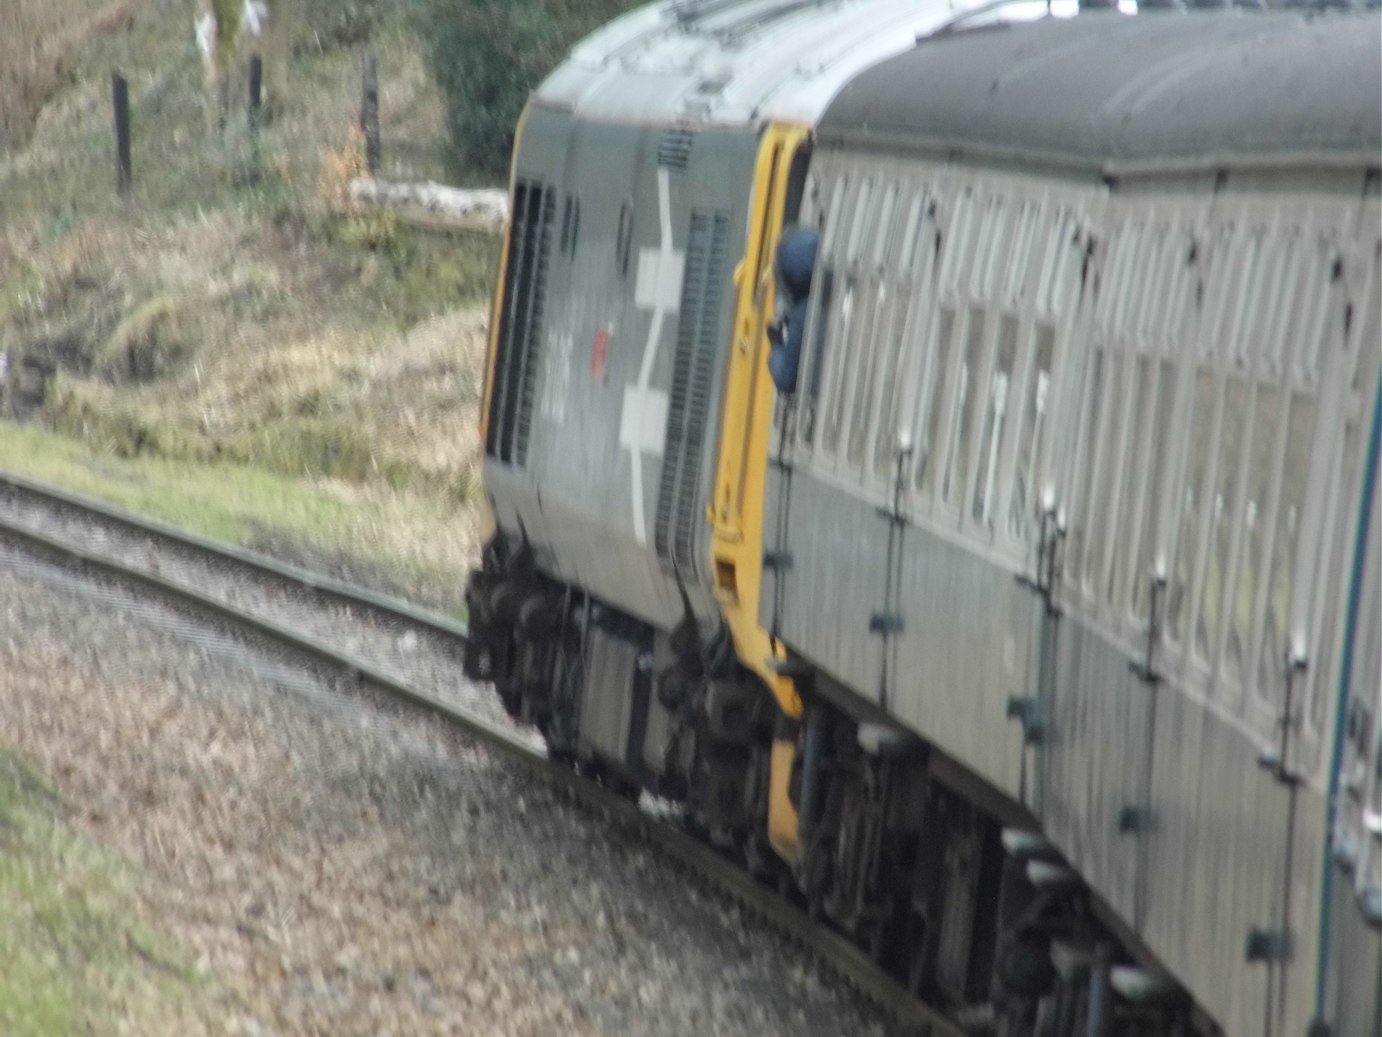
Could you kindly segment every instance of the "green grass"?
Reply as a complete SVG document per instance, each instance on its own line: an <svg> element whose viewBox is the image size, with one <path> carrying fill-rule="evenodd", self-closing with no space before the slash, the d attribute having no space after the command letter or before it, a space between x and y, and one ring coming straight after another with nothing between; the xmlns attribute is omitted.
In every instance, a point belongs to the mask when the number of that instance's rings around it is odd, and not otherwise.
<svg viewBox="0 0 1382 1037"><path fill-rule="evenodd" d="M292 555L305 547L311 554L367 562L384 577L385 589L415 594L445 607L458 602L470 556L459 538L451 542L439 534L456 525L456 517L443 502L386 490L363 491L331 481L293 479L249 465L190 463L145 456L128 458L94 452L86 443L37 426L0 423L0 469L63 487L191 531L232 543Z"/></svg>
<svg viewBox="0 0 1382 1037"><path fill-rule="evenodd" d="M309 539L329 540L331 533L354 520L346 503L306 491L294 481L249 466L211 466L150 459L101 458L90 453L81 443L35 426L0 425L0 467L114 503L124 508L230 542L245 543L254 537L261 525L270 525Z"/></svg>
<svg viewBox="0 0 1382 1037"><path fill-rule="evenodd" d="M0 1032L18 1037L102 1031L102 1024L120 1015L137 1024L155 1026L166 1009L193 994L199 985L195 975L139 926L134 916L134 898L126 870L114 856L72 832L59 818L62 806L56 794L17 758L0 750L0 964Z"/></svg>

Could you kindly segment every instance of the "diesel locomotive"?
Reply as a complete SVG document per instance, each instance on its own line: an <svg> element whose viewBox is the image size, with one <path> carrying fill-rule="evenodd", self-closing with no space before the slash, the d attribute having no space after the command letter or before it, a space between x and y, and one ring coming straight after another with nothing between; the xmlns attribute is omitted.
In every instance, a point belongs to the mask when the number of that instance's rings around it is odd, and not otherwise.
<svg viewBox="0 0 1382 1037"><path fill-rule="evenodd" d="M494 529L468 585L471 674L492 681L509 711L539 728L552 754L611 787L679 802L687 824L855 940L904 983L975 1031L1011 1034L1382 1034L1382 579L1378 472L1382 338L1382 20L1372 11L1091 11L1051 18L1046 4L972 5L922 0L671 0L626 15L581 44L534 94L520 124L483 405L484 485Z"/></svg>

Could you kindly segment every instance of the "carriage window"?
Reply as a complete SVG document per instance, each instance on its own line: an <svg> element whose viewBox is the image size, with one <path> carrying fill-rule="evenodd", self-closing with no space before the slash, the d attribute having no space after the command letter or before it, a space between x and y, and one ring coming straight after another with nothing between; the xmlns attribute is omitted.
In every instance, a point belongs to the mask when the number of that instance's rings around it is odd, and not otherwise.
<svg viewBox="0 0 1382 1037"><path fill-rule="evenodd" d="M1154 315L1166 305L1168 288L1174 259L1169 236L1164 226L1160 226L1151 234L1143 268L1138 283L1135 303L1129 318L1129 329L1145 339L1150 333Z"/></svg>
<svg viewBox="0 0 1382 1037"><path fill-rule="evenodd" d="M1351 383L1352 391L1359 392L1375 377L1377 350L1368 347L1382 341L1382 300L1382 269L1382 242L1379 242L1371 274L1366 283L1367 296L1357 300L1358 316L1362 318L1358 325L1355 369Z"/></svg>
<svg viewBox="0 0 1382 1037"><path fill-rule="evenodd" d="M1041 234L1038 248L1041 253L1041 264L1037 287L1037 301L1047 313L1055 313L1055 297L1058 291L1056 284L1060 277L1063 258L1069 250L1068 239L1067 212L1061 211L1048 222Z"/></svg>
<svg viewBox="0 0 1382 1037"><path fill-rule="evenodd" d="M944 263L942 271L942 283L948 287L958 286L960 279L967 269L968 258L972 251L975 238L973 231L975 222L975 201L971 189L964 189L956 200L951 218L945 228L944 251Z"/></svg>
<svg viewBox="0 0 1382 1037"><path fill-rule="evenodd" d="M1118 287L1122 282L1122 275L1128 262L1128 228L1120 227L1111 232L1100 263L1096 263L1090 270L1099 282L1099 296L1095 301L1095 317L1101 332L1106 336L1114 321L1114 304L1118 299Z"/></svg>
<svg viewBox="0 0 1382 1037"><path fill-rule="evenodd" d="M1105 394L1104 413L1098 426L1097 467L1087 503L1086 518L1088 542L1088 557L1085 562L1084 585L1092 595L1103 591L1100 585L1114 499L1115 485L1120 473L1119 462L1124 443L1126 412L1124 400L1126 379L1130 376L1131 358L1111 351L1108 362L1108 384Z"/></svg>
<svg viewBox="0 0 1382 1037"><path fill-rule="evenodd" d="M1133 302L1140 293L1142 280L1150 273L1149 252L1150 240L1145 228L1139 225L1129 225L1126 229L1123 252L1124 260L1116 286L1116 290L1110 304L1110 324L1122 332L1131 332Z"/></svg>
<svg viewBox="0 0 1382 1037"><path fill-rule="evenodd" d="M812 293L804 346L806 354L801 360L808 372L804 382L806 389L802 397L798 426L802 442L808 446L814 443L825 365L828 361L829 334L834 304L834 268L842 233L840 224L849 184L846 176L832 184L828 206L817 226L822 236L818 253L819 271L813 278Z"/></svg>
<svg viewBox="0 0 1382 1037"><path fill-rule="evenodd" d="M872 258L873 265L881 270L886 256L890 256L890 246L895 242L897 229L893 219L898 190L896 184L890 184L885 190L879 208L878 219L873 237L875 246Z"/></svg>
<svg viewBox="0 0 1382 1037"><path fill-rule="evenodd" d="M1212 434L1216 398L1215 375L1211 370L1202 370L1197 374L1187 442L1187 458L1185 476L1180 492L1176 518L1178 529L1174 564L1169 583L1167 599L1167 629L1172 640L1179 643L1183 640L1189 609L1189 596L1198 554L1199 520L1203 507L1209 452L1208 447Z"/></svg>
<svg viewBox="0 0 1382 1037"><path fill-rule="evenodd" d="M1149 462L1152 410L1156 389L1155 368L1151 357L1139 356L1131 363L1134 382L1131 422L1125 434L1127 447L1118 469L1120 485L1110 518L1112 531L1110 535L1109 550L1112 555L1105 595L1110 604L1122 603L1130 567L1134 564L1136 544L1128 542L1123 538L1135 525L1135 514L1139 492L1144 490L1151 466Z"/></svg>
<svg viewBox="0 0 1382 1037"><path fill-rule="evenodd" d="M1295 286L1305 279L1302 267L1305 258L1296 233L1286 235L1282 248L1281 277L1274 293L1265 307L1262 334L1269 369L1275 372L1283 372L1290 358L1288 332L1295 306Z"/></svg>
<svg viewBox="0 0 1382 1037"><path fill-rule="evenodd" d="M866 281L866 290L859 293L860 312L857 322L858 330L850 351L855 355L847 455L850 463L862 463L864 446L877 399L874 386L879 356L890 348L890 331L888 324L889 293L879 277L869 277Z"/></svg>
<svg viewBox="0 0 1382 1037"><path fill-rule="evenodd" d="M832 314L829 348L830 365L823 385L827 394L821 447L832 454L838 448L851 386L862 361L858 351L866 342L857 329L860 319L870 311L872 300L861 294L857 266L863 247L876 223L876 211L869 208L873 182L866 179L859 183L847 206L850 216L847 226L842 226L839 232L845 242L845 282L841 291L836 314Z"/></svg>
<svg viewBox="0 0 1382 1037"><path fill-rule="evenodd" d="M846 390L843 383L850 356L849 346L856 307L856 284L854 276L847 273L836 313L832 315L833 334L829 335L832 342L822 343L828 347L833 344L833 349L828 349L829 368L825 383L827 397L822 446L827 452L833 453L837 447L844 409Z"/></svg>
<svg viewBox="0 0 1382 1037"><path fill-rule="evenodd" d="M873 468L880 476L896 474L897 457L894 453L902 432L902 422L909 422L916 414L905 416L902 412L920 389L916 384L926 358L923 354L923 332L930 320L931 300L918 289L914 289L910 299L897 298L889 357L881 375L883 401L879 409L878 431L873 439ZM912 462L918 460L913 451Z"/></svg>
<svg viewBox="0 0 1382 1037"><path fill-rule="evenodd" d="M905 376L903 343L912 335L917 305L907 306L908 300L902 291L895 293L891 301L886 343L876 377L875 398L879 400L878 415L873 446L874 471L878 474L893 473L895 462L894 450L899 432L898 424Z"/></svg>
<svg viewBox="0 0 1382 1037"><path fill-rule="evenodd" d="M1083 417L1083 449L1076 461L1076 471L1082 472L1083 483L1076 492L1073 505L1078 509L1082 503L1086 506L1073 516L1068 535L1066 578L1071 585L1078 585L1082 574L1082 566L1087 540L1086 529L1088 510L1087 504L1098 443L1097 428L1103 405L1105 370L1105 349L1092 350Z"/></svg>
<svg viewBox="0 0 1382 1037"><path fill-rule="evenodd" d="M1225 388L1214 495L1209 499L1210 517L1207 545L1209 549L1201 609L1196 626L1195 647L1201 659L1212 663L1228 598L1225 585L1228 579L1234 544L1237 487L1242 469L1241 453L1245 444L1250 400L1247 383L1241 379L1230 377Z"/></svg>
<svg viewBox="0 0 1382 1037"><path fill-rule="evenodd" d="M1037 206L1025 204L1021 207L1017 229L1010 254L1007 258L1003 291L1007 299L1018 300L1022 298L1032 266L1031 254L1035 228L1038 217Z"/></svg>
<svg viewBox="0 0 1382 1037"><path fill-rule="evenodd" d="M1209 258L1204 296L1209 302L1199 336L1198 353L1201 357L1215 356L1220 353L1228 323L1228 315L1234 299L1238 272L1241 266L1242 240L1236 233L1231 224L1221 229Z"/></svg>
<svg viewBox="0 0 1382 1037"><path fill-rule="evenodd" d="M830 266L823 266L813 279L813 289L817 295L807 331L810 348L811 371L806 381L807 390L803 402L801 417L801 435L803 442L809 445L814 441L814 429L819 403L823 369L828 359L827 355L829 320L833 299L834 271Z"/></svg>
<svg viewBox="0 0 1382 1037"><path fill-rule="evenodd" d="M932 343L930 369L931 378L926 390L928 398L923 412L926 432L924 440L919 444L917 460L917 479L924 494L929 494L934 490L936 462L935 453L939 448L939 440L947 385L949 381L954 332L955 313L952 307L942 306L939 310L936 335Z"/></svg>
<svg viewBox="0 0 1382 1037"><path fill-rule="evenodd" d="M987 247L994 232L994 203L990 198L985 205L976 205L977 210L971 224L972 232L965 244L965 249L957 275L957 285L962 293L972 297L985 294L979 283L983 263L988 254Z"/></svg>
<svg viewBox="0 0 1382 1037"><path fill-rule="evenodd" d="M1009 510L1009 534L1015 538L1028 539L1038 509L1037 470L1044 441L1054 345L1054 328L1048 324L1039 324L1036 329L1036 340L1025 392L1021 401L1022 411L1013 486Z"/></svg>
<svg viewBox="0 0 1382 1037"><path fill-rule="evenodd" d="M1228 330L1231 340L1222 344L1233 357L1241 357L1249 343L1248 333L1255 306L1261 295L1264 271L1262 259L1263 241L1261 233L1255 233L1249 243L1238 294L1231 309L1232 322Z"/></svg>
<svg viewBox="0 0 1382 1037"><path fill-rule="evenodd" d="M901 237L899 268L899 288L893 294L887 349L881 363L878 379L879 412L873 447L875 472L883 476L892 472L896 459L894 455L905 389L903 381L910 366L905 360L909 353L903 345L917 336L917 328L924 326L930 300L923 297L922 280L925 264L918 261L918 243L922 237L924 193L919 190L910 204L906 225ZM910 291L900 287L911 284Z"/></svg>
<svg viewBox="0 0 1382 1037"><path fill-rule="evenodd" d="M914 273L918 266L915 251L920 228L923 202L923 192L918 191L910 204L903 233L899 261L899 274L905 277Z"/></svg>
<svg viewBox="0 0 1382 1037"><path fill-rule="evenodd" d="M969 311L965 350L957 377L955 400L942 486L942 497L948 503L960 505L967 474L970 441L974 427L976 390L982 367L986 323L984 310L973 306Z"/></svg>
<svg viewBox="0 0 1382 1037"><path fill-rule="evenodd" d="M1273 341L1276 327L1275 312L1279 302L1286 289L1285 275L1288 257L1277 238L1268 239L1262 262L1261 291L1254 303L1245 331L1248 336L1247 347L1263 357L1263 366L1275 365Z"/></svg>
<svg viewBox="0 0 1382 1037"><path fill-rule="evenodd" d="M853 303L858 310L854 323L853 335L847 346L849 371L848 389L841 385L841 402L849 396L847 458L856 465L862 461L877 398L875 381L880 363L890 348L889 297L884 261L895 241L896 231L893 221L897 195L897 185L891 184L885 189L875 212L870 214L864 241L873 243L868 269L860 271L860 284Z"/></svg>
<svg viewBox="0 0 1382 1037"><path fill-rule="evenodd" d="M1287 429L1286 454L1276 515L1275 533L1271 544L1266 609L1258 661L1258 683L1271 702L1279 702L1284 691L1284 668L1290 633L1290 614L1295 562L1298 548L1309 477L1309 465L1315 420L1316 404L1307 393L1292 393Z"/></svg>
<svg viewBox="0 0 1382 1037"><path fill-rule="evenodd" d="M1100 293L1094 308L1097 324L1106 331L1112 325L1116 300L1128 259L1129 245L1126 226L1115 232L1109 243L1106 262L1098 264L1095 269L1099 271Z"/></svg>
<svg viewBox="0 0 1382 1037"><path fill-rule="evenodd" d="M1179 340L1189 297L1193 268L1184 261L1187 254L1186 237L1173 228L1168 231L1166 243L1166 266L1161 292L1149 302L1148 335L1156 342L1162 343Z"/></svg>
<svg viewBox="0 0 1382 1037"><path fill-rule="evenodd" d="M1335 297L1330 290L1328 280L1333 258L1322 251L1308 256L1303 277L1299 281L1293 313L1295 319L1288 332L1288 350L1293 353L1294 369L1301 377L1313 381L1317 373L1319 352L1324 333L1325 316L1328 303Z"/></svg>
<svg viewBox="0 0 1382 1037"><path fill-rule="evenodd" d="M1130 602L1133 615L1140 619L1146 619L1149 600L1149 590L1163 509L1162 485L1168 452L1168 444L1173 436L1172 422L1176 388L1176 369L1173 361L1161 361L1157 382L1155 410L1150 417L1151 425L1145 432L1148 442L1148 465L1139 478L1142 485L1142 502L1138 507L1143 516L1134 569L1130 575Z"/></svg>
<svg viewBox="0 0 1382 1037"><path fill-rule="evenodd" d="M823 256L835 258L839 245L845 198L848 192L849 182L847 177L842 177L833 186L828 209L825 214L823 225L819 228L822 235L820 250Z"/></svg>
<svg viewBox="0 0 1382 1037"><path fill-rule="evenodd" d="M1227 357L1233 354L1241 325L1243 311L1253 278L1260 242L1257 236L1235 238L1229 261L1220 284L1221 295L1214 324L1214 332L1207 348L1216 355Z"/></svg>
<svg viewBox="0 0 1382 1037"><path fill-rule="evenodd" d="M858 260L865 240L865 230L870 221L871 214L868 207L872 184L871 180L864 180L859 186L854 199L852 219L850 220L846 262L852 265Z"/></svg>
<svg viewBox="0 0 1382 1037"><path fill-rule="evenodd" d="M1169 273L1166 262L1166 232L1163 226L1149 225L1143 228L1144 242L1139 261L1134 271L1127 311L1125 326L1129 334L1146 338L1146 323L1151 312L1165 297L1165 280Z"/></svg>
<svg viewBox="0 0 1382 1037"><path fill-rule="evenodd" d="M1156 304L1160 311L1160 320L1153 332L1161 342L1176 342L1182 337L1182 327L1191 295L1191 288L1196 272L1192 266L1185 262L1189 238L1173 235L1167 246L1171 256L1170 270L1164 296L1157 299Z"/></svg>
<svg viewBox="0 0 1382 1037"><path fill-rule="evenodd" d="M1009 397L1009 389L1016 352L1019 325L1016 317L1004 316L1001 320L996 358L990 381L985 414L980 438L972 506L972 517L992 530L999 448L1002 442Z"/></svg>
<svg viewBox="0 0 1382 1037"><path fill-rule="evenodd" d="M1267 542L1270 500L1281 417L1280 413L1282 394L1279 387L1265 382L1259 386L1254 415L1251 450L1248 456L1248 481L1242 533L1244 541L1237 585L1229 601L1229 620L1223 665L1225 674L1237 684L1243 681L1259 588L1264 548Z"/></svg>
<svg viewBox="0 0 1382 1037"><path fill-rule="evenodd" d="M990 200L988 209L987 228L983 236L979 254L983 261L976 280L977 294L990 299L997 291L1000 275L1012 258L1010 251L1010 244L1014 230L1014 220L1011 208L998 198Z"/></svg>
<svg viewBox="0 0 1382 1037"><path fill-rule="evenodd" d="M912 283L928 290L933 289L937 280L938 267L941 261L941 235L936 227L934 206L924 192L920 199L920 209L915 238L904 253L906 268L911 277Z"/></svg>
<svg viewBox="0 0 1382 1037"><path fill-rule="evenodd" d="M1319 564L1308 573L1306 585L1296 590L1295 594L1308 593L1313 583L1318 586L1321 573L1339 573L1347 570L1347 558L1351 558L1356 534L1357 497L1352 497L1349 507L1336 508L1332 531L1322 526L1325 550L1319 557ZM1316 731L1321 730L1325 721L1325 711L1332 702L1322 681L1308 679L1301 695L1302 712L1309 718L1309 725ZM1344 423L1338 473L1357 473L1360 446L1365 438L1357 418L1350 417ZM1324 593L1313 599L1312 615L1322 614L1316 620L1316 630L1327 631L1342 629L1342 618L1340 612L1345 603L1338 594ZM1317 661L1311 666L1316 675L1331 673L1340 647L1338 638L1318 637ZM1376 674L1377 669L1355 671Z"/></svg>
<svg viewBox="0 0 1382 1037"><path fill-rule="evenodd" d="M1049 313L1058 316L1063 313L1069 304L1078 282L1077 274L1080 266L1082 251L1085 247L1085 239L1081 237L1081 230L1079 222L1073 213L1067 213L1053 243L1055 248L1054 259L1049 272L1050 279L1041 296L1044 309Z"/></svg>

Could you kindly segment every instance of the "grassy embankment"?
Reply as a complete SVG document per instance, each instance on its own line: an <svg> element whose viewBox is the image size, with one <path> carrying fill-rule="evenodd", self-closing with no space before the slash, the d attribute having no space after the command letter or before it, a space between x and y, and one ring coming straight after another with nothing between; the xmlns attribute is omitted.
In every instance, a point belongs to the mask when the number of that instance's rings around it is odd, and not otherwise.
<svg viewBox="0 0 1382 1037"><path fill-rule="evenodd" d="M240 93L223 137L209 133L201 64L193 46L194 0L6 0L0 7L0 344L15 376L0 425L0 467L61 484L211 535L326 564L348 558L354 574L445 604L455 602L473 546L477 377L495 242L484 237L424 236L383 217L351 213L342 206L343 183L361 164L354 132L361 41L371 33L380 55L386 175L443 177L446 163L443 105L405 24L404 0L295 0L268 51L271 119L262 139L262 174L252 184ZM0 1033L183 1033L183 1015L203 1017L209 990L181 958L138 927L138 875L68 827L59 797L0 746ZM119 69L130 81L134 128L134 193L126 203L114 196L109 76Z"/></svg>
<svg viewBox="0 0 1382 1037"><path fill-rule="evenodd" d="M201 984L194 971L138 923L134 879L115 857L73 832L62 820L63 805L55 793L24 765L0 749L0 963L0 1032L18 1037L110 1031L105 1027L112 1018L122 1019L129 1032L170 1033L180 1029L184 1008L195 1015Z"/></svg>
<svg viewBox="0 0 1382 1037"><path fill-rule="evenodd" d="M16 423L0 424L0 466L98 495L209 534L319 561L353 559L383 582L444 605L455 602L472 550L478 447L475 425L485 309L497 244L491 237L414 232L385 215L348 212L343 185L361 166L355 122L362 38L371 34L380 57L386 176L443 177L447 167L443 105L407 25L403 0L303 1L269 46L271 120L263 135L261 173L254 183L239 91L224 136L209 132L201 65L191 41L195 0L24 0L0 16L0 67L12 70L0 96L0 348L10 355ZM114 196L108 76L118 68L132 84L135 187L129 203Z"/></svg>

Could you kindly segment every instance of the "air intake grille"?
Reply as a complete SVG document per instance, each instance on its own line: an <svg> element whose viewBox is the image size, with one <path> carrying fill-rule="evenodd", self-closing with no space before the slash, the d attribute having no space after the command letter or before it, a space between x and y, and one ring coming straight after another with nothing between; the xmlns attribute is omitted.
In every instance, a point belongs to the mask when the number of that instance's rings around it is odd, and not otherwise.
<svg viewBox="0 0 1382 1037"><path fill-rule="evenodd" d="M719 320L723 299L729 220L726 213L697 210L692 213L687 249L663 462L655 531L655 545L660 557L675 564L683 576L692 577L699 569L694 552L702 462L719 335Z"/></svg>
<svg viewBox="0 0 1382 1037"><path fill-rule="evenodd" d="M664 131L660 140L657 153L657 161L659 166L683 172L688 166L695 135L690 130L671 128Z"/></svg>
<svg viewBox="0 0 1382 1037"><path fill-rule="evenodd" d="M526 463L540 354L542 317L555 206L554 198L539 182L520 179L515 182L510 248L499 320L500 324L486 452L503 462L521 466Z"/></svg>

